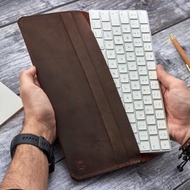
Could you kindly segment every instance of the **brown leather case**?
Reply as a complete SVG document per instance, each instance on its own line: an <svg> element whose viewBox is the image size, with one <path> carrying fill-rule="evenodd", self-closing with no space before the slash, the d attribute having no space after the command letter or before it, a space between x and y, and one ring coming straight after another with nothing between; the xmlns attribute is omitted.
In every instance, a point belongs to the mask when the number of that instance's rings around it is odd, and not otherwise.
<svg viewBox="0 0 190 190"><path fill-rule="evenodd" d="M36 67L38 76L41 86L49 98L55 111L57 124L57 134L61 145L63 149L71 176L75 179L80 180L117 169L149 159L149 156L142 157L140 153L133 133L113 80L94 36L90 29L89 22L88 13L77 11L65 12L25 17L22 17L18 22L20 28L30 55L32 62Z"/></svg>

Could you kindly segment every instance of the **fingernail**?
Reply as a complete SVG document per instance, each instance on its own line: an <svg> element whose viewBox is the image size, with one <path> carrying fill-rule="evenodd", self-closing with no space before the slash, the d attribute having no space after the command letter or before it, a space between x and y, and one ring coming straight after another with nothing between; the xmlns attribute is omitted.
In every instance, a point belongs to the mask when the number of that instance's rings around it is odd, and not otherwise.
<svg viewBox="0 0 190 190"><path fill-rule="evenodd" d="M157 65L157 66L163 69L163 66L160 64Z"/></svg>

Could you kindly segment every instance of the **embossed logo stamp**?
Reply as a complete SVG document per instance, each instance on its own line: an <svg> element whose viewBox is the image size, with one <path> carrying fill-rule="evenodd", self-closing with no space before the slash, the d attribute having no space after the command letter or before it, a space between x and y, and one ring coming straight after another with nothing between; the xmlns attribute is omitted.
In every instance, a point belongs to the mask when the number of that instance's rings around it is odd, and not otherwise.
<svg viewBox="0 0 190 190"><path fill-rule="evenodd" d="M77 158L76 161L76 163L78 170L84 170L85 169L85 165L83 159L81 158Z"/></svg>

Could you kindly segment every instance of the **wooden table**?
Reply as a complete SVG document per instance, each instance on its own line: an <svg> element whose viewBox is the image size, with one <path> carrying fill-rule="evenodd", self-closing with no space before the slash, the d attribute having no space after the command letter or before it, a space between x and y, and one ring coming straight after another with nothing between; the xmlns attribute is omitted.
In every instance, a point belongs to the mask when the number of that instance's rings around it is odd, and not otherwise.
<svg viewBox="0 0 190 190"><path fill-rule="evenodd" d="M168 71L175 76L184 80L190 87L190 76L184 64L169 39L169 34L172 33L174 34L190 56L190 4L189 0L162 0L158 1L154 0L141 0L137 1L131 0L88 0L62 0L34 0L8 0L4 1L0 1L0 80L19 96L19 85L18 76L20 71L30 67L31 63L30 59L20 32L16 22L19 17L26 15L40 14L54 12L69 10L83 10L87 11L91 9L144 9L148 11L153 39L154 49L156 53L156 57L158 62L163 64ZM98 190L107 189L143 190L154 189L168 190L173 189L181 190L190 189L190 164L188 163L184 171L180 174L175 167L180 162L177 158L178 152L178 144L172 141L172 151L143 164L139 164L125 168L99 176L80 182L75 181L70 178L63 154L60 147L59 142L54 142L56 161L55 172L49 176L49 190L74 189L83 189L87 190L98 189ZM18 133L22 126L23 118L24 117L23 110L22 110L0 127L0 181L1 181L11 160L10 157L9 147L11 139Z"/></svg>

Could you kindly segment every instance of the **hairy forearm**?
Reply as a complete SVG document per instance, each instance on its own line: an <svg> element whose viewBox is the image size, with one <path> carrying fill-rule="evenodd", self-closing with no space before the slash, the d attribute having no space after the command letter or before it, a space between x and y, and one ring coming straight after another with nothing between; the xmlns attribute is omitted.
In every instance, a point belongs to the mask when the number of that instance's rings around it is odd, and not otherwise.
<svg viewBox="0 0 190 190"><path fill-rule="evenodd" d="M43 190L47 189L49 169L49 165L47 156L42 152L39 148L29 144L21 144L16 147L16 150L12 161L7 172L1 185L0 186L0 190L9 189L18 189ZM46 127L39 122L35 120L30 119L27 123L25 120L23 128L20 133L26 134L27 133L39 136L43 136L48 142L52 143L52 135L50 131L46 129Z"/></svg>
<svg viewBox="0 0 190 190"><path fill-rule="evenodd" d="M43 190L47 189L48 171L48 161L46 155L39 149L38 148L31 145L22 144L17 147L16 150L14 157L8 170L0 187L0 190L9 189L27 189L34 190L38 189Z"/></svg>
<svg viewBox="0 0 190 190"><path fill-rule="evenodd" d="M24 111L25 115L24 124L23 128L21 132L22 133L38 136L42 136L52 145L56 137L56 127L55 114L52 106L47 96L41 88L37 79L35 66L29 69L21 72L19 77L20 81L20 94L24 107ZM21 144L17 146L15 152L14 157L6 174L0 186L0 190L9 189L19 189L42 190L47 189L47 183L49 171L49 165L48 160L51 155L51 160L53 163L53 158L52 149L49 154L47 150L39 148L33 143L35 146L28 144ZM44 151L47 155L47 156L42 152Z"/></svg>

